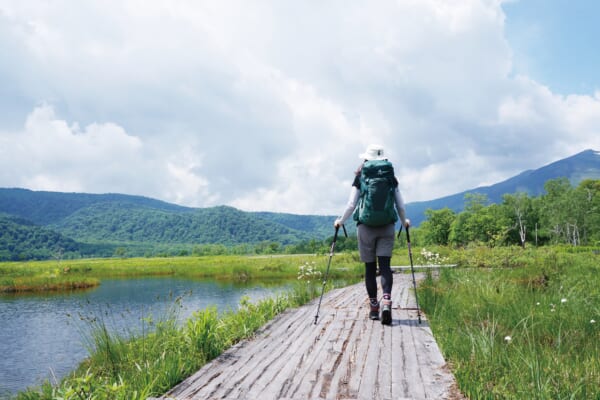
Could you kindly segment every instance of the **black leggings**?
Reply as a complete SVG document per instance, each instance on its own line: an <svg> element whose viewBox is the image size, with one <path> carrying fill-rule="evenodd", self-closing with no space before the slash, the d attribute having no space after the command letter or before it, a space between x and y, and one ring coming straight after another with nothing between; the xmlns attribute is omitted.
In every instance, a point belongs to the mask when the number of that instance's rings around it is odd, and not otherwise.
<svg viewBox="0 0 600 400"><path fill-rule="evenodd" d="M381 284L384 294L391 294L393 282L393 275L390 267L391 261L391 257L377 256L378 260L381 277ZM369 298L377 298L377 282L376 278L377 266L377 262L369 262L365 264L365 282L367 291Z"/></svg>

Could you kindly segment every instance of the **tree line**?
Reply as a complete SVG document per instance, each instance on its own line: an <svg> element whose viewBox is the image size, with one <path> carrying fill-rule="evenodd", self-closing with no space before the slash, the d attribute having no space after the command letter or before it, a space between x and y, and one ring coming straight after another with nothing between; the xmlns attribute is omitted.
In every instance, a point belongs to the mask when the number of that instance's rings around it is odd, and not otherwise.
<svg viewBox="0 0 600 400"><path fill-rule="evenodd" d="M144 218L134 218L139 210L127 215L127 207L112 207L96 220L86 219L85 223L70 223L71 235L66 236L14 216L0 215L0 261L55 258L161 256L193 256L235 254L326 254L334 237L298 240L298 236L275 225L280 231L273 237L273 222L259 224L236 220L237 216L233 209L219 208L215 219L220 221L220 229L209 228L200 223L198 217L184 222L176 216L142 212ZM446 208L426 210L426 220L418 227L412 228L414 245L436 245L464 246L475 243L489 246L567 244L574 246L600 244L600 180L584 180L574 188L565 177L545 182L545 194L533 197L523 192L504 195L502 203L490 205L486 195L469 193L465 197L465 208L458 212ZM339 234L336 251L356 250L357 246L354 230L348 239ZM134 222L145 221L142 225L152 227L149 231L132 226ZM227 231L227 238L210 236ZM86 237L91 227L97 236ZM139 238L127 234L143 232ZM237 237L238 243L231 243L231 237ZM70 238L88 239L81 242ZM401 242L405 242L404 235L400 235ZM180 231L185 226L187 234ZM279 240L267 239L277 236Z"/></svg>
<svg viewBox="0 0 600 400"><path fill-rule="evenodd" d="M447 208L426 211L426 219L418 229L418 235L422 245L434 244L441 245L464 246L471 243L485 244L490 246L507 245L519 245L524 247L528 244L539 245L553 244L588 245L600 245L600 180L586 179L574 188L566 178L551 179L545 183L545 194L532 198L526 193L504 194L502 204L489 204L486 195L469 193L465 197L465 209L459 213Z"/></svg>

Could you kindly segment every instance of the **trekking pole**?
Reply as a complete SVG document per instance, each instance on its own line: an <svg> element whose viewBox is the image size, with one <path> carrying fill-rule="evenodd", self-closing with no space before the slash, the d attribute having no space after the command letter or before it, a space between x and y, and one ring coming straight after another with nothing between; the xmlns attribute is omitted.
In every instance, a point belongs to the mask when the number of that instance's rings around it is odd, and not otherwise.
<svg viewBox="0 0 600 400"><path fill-rule="evenodd" d="M334 237L330 248L330 252L325 278L323 281L322 290L319 301L314 323L316 326L319 315L319 312L324 292L325 287L327 282L331 262L334 252L335 245L336 243L339 230L339 225L335 229ZM342 225L344 232L347 238L347 233L344 225Z"/></svg>
<svg viewBox="0 0 600 400"><path fill-rule="evenodd" d="M421 317L418 298L417 289L414 270L412 253L411 246L409 230L409 227L406 227L407 244L408 248L409 256L411 267L412 277L415 295L417 309L418 319L419 324L421 324Z"/></svg>

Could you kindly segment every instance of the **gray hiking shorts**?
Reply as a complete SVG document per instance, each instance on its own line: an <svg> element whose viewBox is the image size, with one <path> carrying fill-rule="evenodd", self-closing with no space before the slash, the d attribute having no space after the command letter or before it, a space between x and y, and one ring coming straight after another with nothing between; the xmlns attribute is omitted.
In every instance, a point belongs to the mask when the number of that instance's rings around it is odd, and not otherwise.
<svg viewBox="0 0 600 400"><path fill-rule="evenodd" d="M357 225L358 248L360 256L362 262L374 262L378 256L391 257L395 238L395 224L392 223L387 225L375 227L362 224Z"/></svg>

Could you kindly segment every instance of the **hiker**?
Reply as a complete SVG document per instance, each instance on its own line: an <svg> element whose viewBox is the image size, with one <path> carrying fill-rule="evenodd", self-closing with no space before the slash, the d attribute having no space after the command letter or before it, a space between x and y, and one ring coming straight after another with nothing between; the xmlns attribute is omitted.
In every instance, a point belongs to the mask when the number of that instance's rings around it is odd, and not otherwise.
<svg viewBox="0 0 600 400"><path fill-rule="evenodd" d="M339 228L352 213L357 225L358 247L361 261L365 263L365 283L370 305L369 319L378 321L380 306L377 294L377 264L379 264L383 297L381 304L381 322L385 325L390 325L392 321L391 314L391 294L393 279L391 268L391 259L395 236L395 224L399 217L403 226L409 228L410 222L405 215L405 207L392 166L384 155L384 150L382 146L372 144L367 147L366 152L358 156L365 161L358 168L351 190L347 206L342 216L334 221L334 227Z"/></svg>

